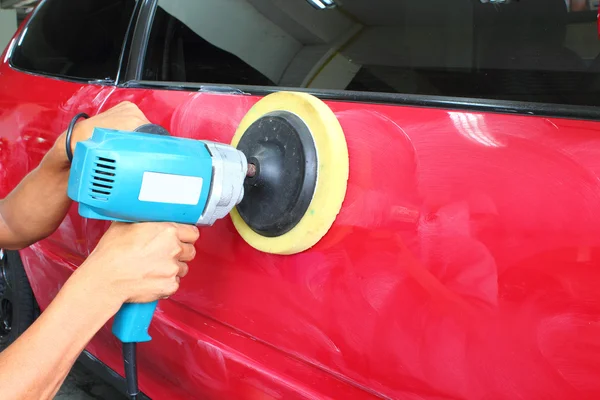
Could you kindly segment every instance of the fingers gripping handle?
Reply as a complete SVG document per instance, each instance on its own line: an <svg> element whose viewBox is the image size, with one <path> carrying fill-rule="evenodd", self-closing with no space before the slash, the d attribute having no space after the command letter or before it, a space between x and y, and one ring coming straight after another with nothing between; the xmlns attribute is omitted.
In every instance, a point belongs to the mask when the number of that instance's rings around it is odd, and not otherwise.
<svg viewBox="0 0 600 400"><path fill-rule="evenodd" d="M112 328L112 332L122 343L145 342L152 340L148 333L148 329L153 317L157 305L157 301L149 303L127 303L123 305L115 317Z"/></svg>

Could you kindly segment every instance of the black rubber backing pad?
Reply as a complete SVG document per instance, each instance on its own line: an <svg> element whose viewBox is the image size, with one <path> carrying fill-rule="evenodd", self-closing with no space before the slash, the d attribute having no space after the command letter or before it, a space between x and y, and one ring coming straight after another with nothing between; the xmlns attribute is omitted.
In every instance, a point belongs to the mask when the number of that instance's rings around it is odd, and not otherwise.
<svg viewBox="0 0 600 400"><path fill-rule="evenodd" d="M252 230L264 236L271 237L281 236L294 228L306 213L314 194L317 181L318 162L315 145L309 128L296 114L283 111L277 111L265 115L254 122L243 134L237 148L245 154L249 162L257 167L256 175L246 179L244 186L245 194L243 200L237 207L239 214Z"/></svg>
<svg viewBox="0 0 600 400"><path fill-rule="evenodd" d="M145 124L135 129L134 133L135 132L154 134L166 136L170 136L170 132L169 132L163 127L159 125L150 123L149 124Z"/></svg>

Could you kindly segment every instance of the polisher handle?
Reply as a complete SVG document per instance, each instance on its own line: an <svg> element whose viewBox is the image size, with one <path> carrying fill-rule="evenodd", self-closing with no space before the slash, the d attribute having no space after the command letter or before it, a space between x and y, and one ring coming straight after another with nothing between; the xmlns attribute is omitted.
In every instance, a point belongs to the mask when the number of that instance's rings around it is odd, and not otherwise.
<svg viewBox="0 0 600 400"><path fill-rule="evenodd" d="M131 343L146 342L152 339L148 334L148 330L154 314L157 305L157 301L147 303L125 303L115 316L112 328L112 333L123 343ZM138 127L134 132L138 132L170 136L170 134L166 129L159 125L150 123Z"/></svg>
<svg viewBox="0 0 600 400"><path fill-rule="evenodd" d="M157 305L157 301L147 303L124 303L121 308L115 316L112 328L112 332L122 343L145 342L152 340L148 333L148 329L152 320Z"/></svg>

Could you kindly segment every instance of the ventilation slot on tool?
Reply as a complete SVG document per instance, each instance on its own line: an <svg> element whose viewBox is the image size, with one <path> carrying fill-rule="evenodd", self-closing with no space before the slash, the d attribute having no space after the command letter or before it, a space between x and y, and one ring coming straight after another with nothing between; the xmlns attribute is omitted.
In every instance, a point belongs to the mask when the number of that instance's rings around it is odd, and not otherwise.
<svg viewBox="0 0 600 400"><path fill-rule="evenodd" d="M92 178L90 189L91 191L90 196L96 200L106 201L111 193L115 180L116 162L115 160L102 157L97 157L94 168Z"/></svg>

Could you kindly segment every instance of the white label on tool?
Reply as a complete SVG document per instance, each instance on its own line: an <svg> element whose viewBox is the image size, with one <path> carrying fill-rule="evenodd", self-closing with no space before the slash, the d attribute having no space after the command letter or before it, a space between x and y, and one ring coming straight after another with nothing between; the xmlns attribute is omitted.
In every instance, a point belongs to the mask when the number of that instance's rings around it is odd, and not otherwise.
<svg viewBox="0 0 600 400"><path fill-rule="evenodd" d="M148 172L144 172L141 188L138 198L140 201L166 203L189 205L197 205L199 200L203 183L202 178L198 177L160 173Z"/></svg>

